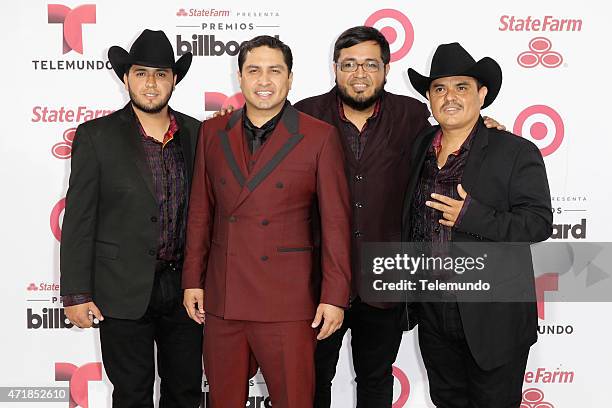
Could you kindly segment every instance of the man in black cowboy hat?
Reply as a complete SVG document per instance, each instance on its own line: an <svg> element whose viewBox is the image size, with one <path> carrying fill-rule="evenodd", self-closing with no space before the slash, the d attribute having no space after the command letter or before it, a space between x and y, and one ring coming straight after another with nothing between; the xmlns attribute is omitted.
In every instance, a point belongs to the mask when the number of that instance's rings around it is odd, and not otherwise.
<svg viewBox="0 0 612 408"><path fill-rule="evenodd" d="M154 343L157 347L158 372L161 379L159 407L198 407L201 399L201 328L187 316L182 304L181 275L188 196L199 121L169 108L168 103L176 84L182 80L190 67L192 54L185 54L176 62L170 41L162 31L145 30L135 41L129 52L117 46L109 48L108 56L114 70L125 85L131 100L124 108L108 116L83 123L77 129L72 151L71 172L64 216L60 257L61 269L61 293L67 318L78 327L91 327L98 319L103 362L108 376L114 387L113 407L153 407L153 389L155 378Z"/></svg>
<svg viewBox="0 0 612 408"><path fill-rule="evenodd" d="M429 99L431 110L439 125L420 133L414 146L413 161L417 169L412 175L406 195L403 220L403 240L439 244L450 242L536 242L546 240L552 232L552 216L546 171L542 156L534 144L509 132L485 128L479 111L490 105L498 94L502 80L501 68L493 59L486 57L477 62L457 43L440 45L434 54L429 77L421 75L410 68L408 72L411 83L418 92ZM424 302L417 305L420 347L429 380L431 400L439 407L518 407L521 401L522 385L529 349L537 337L537 312L535 302L497 302L481 303L458 301L459 295L446 294L441 302ZM523 285L530 294L534 293L533 270L530 257L526 265L507 285Z"/></svg>

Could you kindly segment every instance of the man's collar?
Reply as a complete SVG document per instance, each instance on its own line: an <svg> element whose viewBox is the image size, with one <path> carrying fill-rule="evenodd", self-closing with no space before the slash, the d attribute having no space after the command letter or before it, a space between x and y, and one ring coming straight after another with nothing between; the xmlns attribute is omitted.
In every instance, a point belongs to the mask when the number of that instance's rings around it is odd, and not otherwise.
<svg viewBox="0 0 612 408"><path fill-rule="evenodd" d="M339 90L335 87L336 92L336 96L337 108L341 119L346 122L350 122L346 117L344 110L344 106L342 101L339 95L338 96ZM380 97L375 103L374 109L372 115L367 120L374 119L378 116L381 109L382 103L385 94L384 90Z"/></svg>
<svg viewBox="0 0 612 408"><path fill-rule="evenodd" d="M274 129L280 120L286 108L291 103L286 99L283 106L279 112L260 127L255 126L252 122L248 117L246 103L242 111L243 119L243 124L246 128L250 130L255 129L260 129L265 130Z"/></svg>

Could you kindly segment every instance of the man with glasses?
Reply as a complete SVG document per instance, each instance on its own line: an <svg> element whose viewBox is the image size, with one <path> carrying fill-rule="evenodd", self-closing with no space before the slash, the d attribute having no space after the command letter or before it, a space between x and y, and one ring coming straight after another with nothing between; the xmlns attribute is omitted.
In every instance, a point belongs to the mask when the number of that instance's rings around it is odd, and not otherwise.
<svg viewBox="0 0 612 408"><path fill-rule="evenodd" d="M361 246L362 242L400 242L403 198L414 167L409 159L414 141L419 132L431 126L428 120L430 115L426 105L410 97L392 94L384 90L390 62L389 43L377 29L358 25L343 32L335 43L333 56L336 86L326 94L305 99L295 104L297 109L333 125L339 130L344 150L353 211L352 226L352 300L341 328L327 339L318 342L316 352L316 383L315 408L331 407L331 383L335 373L343 337L350 327L352 352L357 385L357 408L383 408L392 406L393 392L392 366L398 353L403 331L415 325L412 317L408 323L408 314L403 304L364 303L359 297ZM491 119L486 122L488 127L499 126Z"/></svg>

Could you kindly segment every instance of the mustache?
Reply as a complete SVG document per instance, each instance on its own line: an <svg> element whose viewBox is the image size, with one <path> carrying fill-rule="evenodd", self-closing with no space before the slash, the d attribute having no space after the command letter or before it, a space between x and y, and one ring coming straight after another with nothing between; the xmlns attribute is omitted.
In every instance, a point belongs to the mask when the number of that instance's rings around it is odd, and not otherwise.
<svg viewBox="0 0 612 408"><path fill-rule="evenodd" d="M451 108L455 108L462 109L463 107L461 104L453 102L447 102L442 105L441 109Z"/></svg>

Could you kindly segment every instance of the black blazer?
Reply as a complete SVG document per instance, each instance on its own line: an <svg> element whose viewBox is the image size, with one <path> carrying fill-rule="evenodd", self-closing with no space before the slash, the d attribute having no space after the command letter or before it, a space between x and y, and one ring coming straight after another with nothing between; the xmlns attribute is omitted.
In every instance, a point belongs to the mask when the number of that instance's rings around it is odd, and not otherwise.
<svg viewBox="0 0 612 408"><path fill-rule="evenodd" d="M91 293L94 301L105 316L126 319L137 319L144 315L149 302L153 284L159 235L159 207L155 195L152 178L132 108L129 103L124 108L107 116L83 123L77 129L73 145L70 177L63 223L60 254L61 284L61 295ZM189 116L173 111L179 126L176 136L182 147L188 180L191 181L195 148L200 122Z"/></svg>
<svg viewBox="0 0 612 408"><path fill-rule="evenodd" d="M454 227L452 240L467 242L513 242L532 243L546 240L552 234L552 215L550 194L544 162L540 152L534 144L509 132L487 128L480 118L461 182L472 199L459 225ZM526 297L534 301L516 303L476 303L462 302L458 295L458 302L467 342L478 365L488 370L506 363L520 353L524 353L537 339L537 310L535 300L535 286L531 258L528 254L507 261L516 263L517 274L509 284L528 291ZM406 195L403 216L403 240L408 241L411 235L410 212L413 197L422 169L425 156L439 127L435 126L419 135L415 144L413 160L416 170L412 175ZM528 246L524 246L525 251L529 251Z"/></svg>

